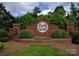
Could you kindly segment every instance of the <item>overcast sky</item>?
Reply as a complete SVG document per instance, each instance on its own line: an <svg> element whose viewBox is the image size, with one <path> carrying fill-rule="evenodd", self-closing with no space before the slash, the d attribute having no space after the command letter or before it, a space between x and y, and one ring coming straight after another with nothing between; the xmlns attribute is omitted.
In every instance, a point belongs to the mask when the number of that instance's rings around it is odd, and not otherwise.
<svg viewBox="0 0 79 59"><path fill-rule="evenodd" d="M35 7L39 7L42 11L41 14L45 14L44 15L51 11L55 11L53 10L57 7L56 6L60 5L64 6L64 8L68 13L70 10L70 3L68 2L3 2L3 3L7 10L11 12L12 15L17 16L21 16L28 12L32 12L34 10L31 10Z"/></svg>

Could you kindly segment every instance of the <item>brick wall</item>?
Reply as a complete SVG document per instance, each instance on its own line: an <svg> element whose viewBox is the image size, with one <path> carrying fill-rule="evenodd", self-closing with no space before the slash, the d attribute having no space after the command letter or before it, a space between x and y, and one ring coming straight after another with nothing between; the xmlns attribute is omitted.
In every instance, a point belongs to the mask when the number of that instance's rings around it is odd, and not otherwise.
<svg viewBox="0 0 79 59"><path fill-rule="evenodd" d="M40 21L36 23L33 25L26 26L28 27L26 28L32 32L34 36L40 36L38 35L43 36L50 36L53 28L52 29L52 24L49 24L51 23L46 20L42 20L44 21ZM37 24L40 22L46 22L48 25L48 30L44 33L40 33L37 29Z"/></svg>
<svg viewBox="0 0 79 59"><path fill-rule="evenodd" d="M14 40L18 41L18 42L25 42L25 43L36 43L37 45L39 42L40 44L48 44L51 43L51 44L56 45L56 44L61 44L64 45L65 43L66 45L71 44L72 41L71 40L70 38L66 40L66 39L57 39L57 40L56 39L47 39L46 40L45 39L43 40L43 39L40 39L40 40L34 40L33 38L31 41L29 38L28 40L24 40L22 41L22 40L20 40L17 38L17 34L20 31L20 25L19 24L13 24L13 28L10 33L12 35L10 38L12 38ZM45 37L50 37L51 34L53 29L55 28L53 26L52 24L50 24L51 23L45 20L43 20L43 22L46 22L48 24L48 30L45 33L41 33L37 30L37 24L42 21L40 21L34 24L34 25L29 25L29 26L27 26L27 29L33 33L33 36L37 37L36 36L45 36ZM12 33L12 34L11 33Z"/></svg>
<svg viewBox="0 0 79 59"><path fill-rule="evenodd" d="M64 45L62 46L67 45L72 43L70 38L66 39L62 39L64 38L60 39L49 39L51 40L48 39L44 40L46 39L41 40L40 38L39 40L33 39L25 39L15 40L18 42L22 42L26 44L50 44L54 46L59 45Z"/></svg>

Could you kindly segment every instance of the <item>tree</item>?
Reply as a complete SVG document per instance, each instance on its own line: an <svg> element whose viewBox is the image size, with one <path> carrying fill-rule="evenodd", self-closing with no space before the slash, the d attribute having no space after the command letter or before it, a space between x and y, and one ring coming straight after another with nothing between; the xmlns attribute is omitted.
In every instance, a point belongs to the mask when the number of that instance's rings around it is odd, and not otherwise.
<svg viewBox="0 0 79 59"><path fill-rule="evenodd" d="M52 16L51 14L50 21L51 23L57 25L62 28L65 28L65 26L67 22L67 20L63 15L59 14L53 14Z"/></svg>
<svg viewBox="0 0 79 59"><path fill-rule="evenodd" d="M40 20L48 20L49 22L51 15L41 15L37 18Z"/></svg>
<svg viewBox="0 0 79 59"><path fill-rule="evenodd" d="M8 12L5 8L5 6L3 6L3 3L0 3L0 28L5 28L6 30L10 30L9 29L14 21L16 20L14 20L15 18L9 13L11 12Z"/></svg>
<svg viewBox="0 0 79 59"><path fill-rule="evenodd" d="M68 11L66 18L67 16L67 19L70 19L70 15Z"/></svg>
<svg viewBox="0 0 79 59"><path fill-rule="evenodd" d="M40 8L36 7L33 9L33 15L36 16L37 16L37 14L41 12Z"/></svg>
<svg viewBox="0 0 79 59"><path fill-rule="evenodd" d="M64 16L66 13L66 11L65 11L63 6L61 5L62 6L57 6L54 11L54 14L60 14Z"/></svg>
<svg viewBox="0 0 79 59"><path fill-rule="evenodd" d="M77 13L77 9L74 4L75 3L71 2L70 11L71 14L70 17L71 20L76 20Z"/></svg>
<svg viewBox="0 0 79 59"><path fill-rule="evenodd" d="M68 22L72 21L70 18L70 16L69 11L66 16L65 16Z"/></svg>
<svg viewBox="0 0 79 59"><path fill-rule="evenodd" d="M34 17L33 16L32 14L28 12L28 13L20 17L18 17L20 18L16 21L21 24L22 28L26 28L27 25L34 24L37 20L38 22L38 19Z"/></svg>
<svg viewBox="0 0 79 59"><path fill-rule="evenodd" d="M50 15L54 13L50 11L49 13L48 11L48 15Z"/></svg>

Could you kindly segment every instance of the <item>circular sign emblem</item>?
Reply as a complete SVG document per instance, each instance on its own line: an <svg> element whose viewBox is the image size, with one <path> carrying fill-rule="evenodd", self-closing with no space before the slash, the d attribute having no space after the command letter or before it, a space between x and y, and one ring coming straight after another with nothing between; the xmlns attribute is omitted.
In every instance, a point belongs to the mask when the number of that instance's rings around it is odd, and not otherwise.
<svg viewBox="0 0 79 59"><path fill-rule="evenodd" d="M39 24L38 22L37 29L38 31L42 33L45 33L48 29L48 24L45 22L40 22Z"/></svg>

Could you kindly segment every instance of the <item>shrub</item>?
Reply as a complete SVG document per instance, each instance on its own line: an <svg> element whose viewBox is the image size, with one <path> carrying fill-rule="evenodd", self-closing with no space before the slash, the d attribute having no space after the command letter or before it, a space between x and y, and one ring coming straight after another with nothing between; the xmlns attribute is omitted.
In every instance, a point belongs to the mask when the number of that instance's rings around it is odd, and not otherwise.
<svg viewBox="0 0 79 59"><path fill-rule="evenodd" d="M79 38L76 38L73 43L75 44L79 44Z"/></svg>
<svg viewBox="0 0 79 59"><path fill-rule="evenodd" d="M51 35L52 38L59 38L60 35L59 35L58 31L53 31Z"/></svg>
<svg viewBox="0 0 79 59"><path fill-rule="evenodd" d="M75 33L74 33L76 38L79 38L79 30L76 30Z"/></svg>
<svg viewBox="0 0 79 59"><path fill-rule="evenodd" d="M75 22L76 24L76 26L79 30L79 20L76 20Z"/></svg>
<svg viewBox="0 0 79 59"><path fill-rule="evenodd" d="M19 38L23 39L26 38L32 38L32 33L26 30L23 30L19 32L18 37Z"/></svg>
<svg viewBox="0 0 79 59"><path fill-rule="evenodd" d="M73 40L74 45L75 44L79 44L79 30L76 30L74 34L75 36Z"/></svg>
<svg viewBox="0 0 79 59"><path fill-rule="evenodd" d="M56 30L52 32L51 37L54 38L68 38L69 36L67 32L63 30L61 31Z"/></svg>
<svg viewBox="0 0 79 59"><path fill-rule="evenodd" d="M0 29L0 42L5 42L9 40L9 36L7 31L2 29Z"/></svg>
<svg viewBox="0 0 79 59"><path fill-rule="evenodd" d="M0 44L0 52L4 47L4 45L1 41Z"/></svg>
<svg viewBox="0 0 79 59"><path fill-rule="evenodd" d="M69 37L68 32L67 32L63 30L61 31L60 32L60 38L68 38Z"/></svg>

